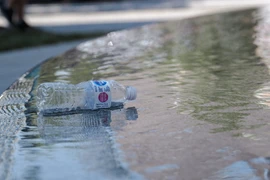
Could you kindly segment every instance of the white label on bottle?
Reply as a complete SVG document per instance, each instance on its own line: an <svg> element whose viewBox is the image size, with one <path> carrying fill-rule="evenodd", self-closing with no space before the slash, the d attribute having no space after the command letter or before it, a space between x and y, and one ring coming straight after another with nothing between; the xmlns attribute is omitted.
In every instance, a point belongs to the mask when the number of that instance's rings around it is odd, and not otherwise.
<svg viewBox="0 0 270 180"><path fill-rule="evenodd" d="M92 80L93 88L94 86L95 98L94 109L104 108L108 108L111 107L111 89L108 81L98 81L94 80L93 82Z"/></svg>

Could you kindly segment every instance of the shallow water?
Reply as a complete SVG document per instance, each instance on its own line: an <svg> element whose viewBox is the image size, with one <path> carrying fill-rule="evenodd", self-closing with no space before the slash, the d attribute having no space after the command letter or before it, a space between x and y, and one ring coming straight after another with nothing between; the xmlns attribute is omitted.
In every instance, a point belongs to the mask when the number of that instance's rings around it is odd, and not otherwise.
<svg viewBox="0 0 270 180"><path fill-rule="evenodd" d="M63 55L50 59L32 70L20 79L18 83L28 82L27 86L13 86L1 96L1 143L5 148L0 152L5 170L0 171L0 175L6 179L144 179L234 179L268 179L269 157L269 95L269 8L203 17L176 22L171 22L145 26L139 29L110 33L108 36L84 43ZM40 83L51 81L77 83L92 79L114 79L125 85L135 86L138 91L138 99L125 105L125 109L110 110L51 117L37 116L35 105L35 89ZM10 91L16 91L15 95L8 96ZM15 112L15 105L19 107Z"/></svg>

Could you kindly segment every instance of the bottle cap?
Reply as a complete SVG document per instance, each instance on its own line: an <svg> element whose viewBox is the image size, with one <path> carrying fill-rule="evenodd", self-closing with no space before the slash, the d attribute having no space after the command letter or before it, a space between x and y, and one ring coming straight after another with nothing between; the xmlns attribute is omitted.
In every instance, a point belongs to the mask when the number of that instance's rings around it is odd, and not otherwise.
<svg viewBox="0 0 270 180"><path fill-rule="evenodd" d="M131 86L127 86L126 89L126 99L129 100L135 100L137 95L137 92L135 88Z"/></svg>

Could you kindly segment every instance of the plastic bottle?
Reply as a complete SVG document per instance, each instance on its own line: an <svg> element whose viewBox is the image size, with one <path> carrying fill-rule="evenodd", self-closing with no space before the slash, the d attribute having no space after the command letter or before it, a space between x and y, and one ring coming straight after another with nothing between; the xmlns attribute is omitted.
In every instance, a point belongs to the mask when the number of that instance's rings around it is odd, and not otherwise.
<svg viewBox="0 0 270 180"><path fill-rule="evenodd" d="M80 83L76 85L59 82L47 83L40 84L37 89L37 105L39 112L48 112L46 113L55 112L66 112L64 111L91 109L93 110L103 108L108 108L123 105L124 102L134 100L136 99L136 88L129 86L126 87L120 84L113 80L108 81L100 80L98 81L94 80Z"/></svg>

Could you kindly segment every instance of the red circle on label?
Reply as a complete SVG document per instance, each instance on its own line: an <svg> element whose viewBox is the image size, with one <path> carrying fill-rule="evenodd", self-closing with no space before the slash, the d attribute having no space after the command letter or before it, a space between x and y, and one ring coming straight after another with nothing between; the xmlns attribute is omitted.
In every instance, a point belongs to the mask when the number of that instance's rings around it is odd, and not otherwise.
<svg viewBox="0 0 270 180"><path fill-rule="evenodd" d="M99 94L98 98L100 102L106 102L108 99L108 94L104 92L103 92Z"/></svg>

